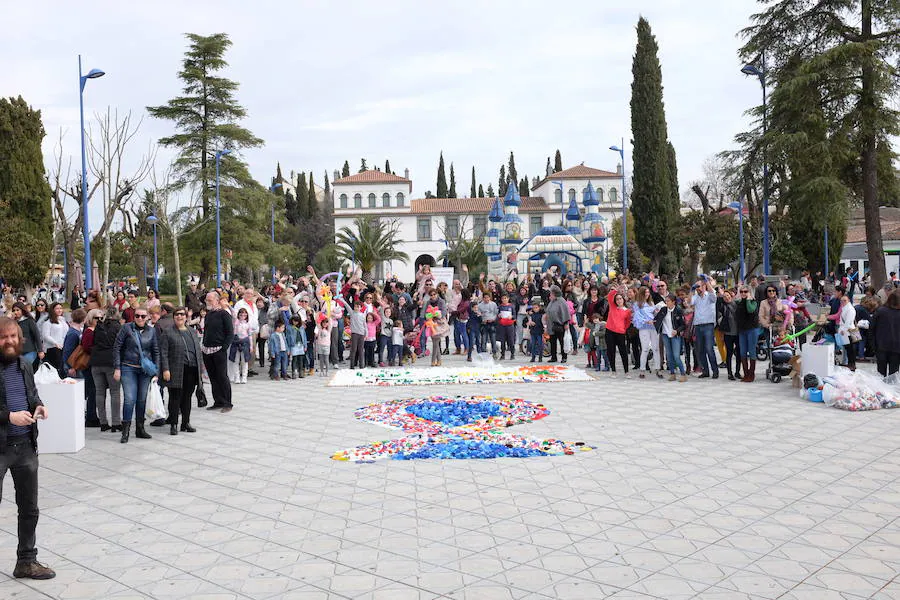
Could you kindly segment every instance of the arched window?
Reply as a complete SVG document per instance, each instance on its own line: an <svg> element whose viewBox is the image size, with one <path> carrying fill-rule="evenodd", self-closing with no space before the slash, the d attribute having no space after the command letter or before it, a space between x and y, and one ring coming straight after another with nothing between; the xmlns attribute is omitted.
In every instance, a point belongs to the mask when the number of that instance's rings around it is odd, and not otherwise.
<svg viewBox="0 0 900 600"><path fill-rule="evenodd" d="M388 193L384 193L382 197L383 207L388 208L386 207L390 207L390 196Z"/></svg>
<svg viewBox="0 0 900 600"><path fill-rule="evenodd" d="M371 208L375 208L377 199L375 194L371 192L368 196L368 207Z"/></svg>
<svg viewBox="0 0 900 600"><path fill-rule="evenodd" d="M588 188L589 187L585 186L582 191L582 202L588 199Z"/></svg>
<svg viewBox="0 0 900 600"><path fill-rule="evenodd" d="M348 208L348 198L347 194L341 194L339 198L340 200L340 208L344 209Z"/></svg>
<svg viewBox="0 0 900 600"><path fill-rule="evenodd" d="M397 206L400 207L404 207L405 205L405 197L403 193L399 192L397 194Z"/></svg>
<svg viewBox="0 0 900 600"><path fill-rule="evenodd" d="M358 209L362 208L362 198L361 194L358 193L354 195L354 208Z"/></svg>
<svg viewBox="0 0 900 600"><path fill-rule="evenodd" d="M576 200L576 192L574 188L570 188L568 192L568 197L569 201Z"/></svg>
<svg viewBox="0 0 900 600"><path fill-rule="evenodd" d="M604 200L604 189L599 187L594 191L596 191L598 202L602 203Z"/></svg>
<svg viewBox="0 0 900 600"><path fill-rule="evenodd" d="M557 203L562 203L562 192L560 189L556 189L555 191L554 189L554 202Z"/></svg>
<svg viewBox="0 0 900 600"><path fill-rule="evenodd" d="M614 188L610 188L609 193L609 202L612 203L616 203L617 201L617 189L613 187Z"/></svg>

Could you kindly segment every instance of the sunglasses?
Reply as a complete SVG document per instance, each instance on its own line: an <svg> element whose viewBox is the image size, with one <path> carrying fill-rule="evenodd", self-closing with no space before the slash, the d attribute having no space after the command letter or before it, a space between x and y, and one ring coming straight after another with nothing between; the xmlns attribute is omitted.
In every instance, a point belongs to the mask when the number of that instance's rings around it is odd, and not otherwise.
<svg viewBox="0 0 900 600"><path fill-rule="evenodd" d="M134 315L135 320L136 319L144 319L148 317L149 316L145 314L141 315L137 315L138 314Z"/></svg>
<svg viewBox="0 0 900 600"><path fill-rule="evenodd" d="M766 291L768 292L766 293L772 294L777 293L776 290L772 289L770 289Z"/></svg>
<svg viewBox="0 0 900 600"><path fill-rule="evenodd" d="M740 293L743 294L747 294L749 293L748 290L741 290Z"/></svg>
<svg viewBox="0 0 900 600"><path fill-rule="evenodd" d="M174 317L185 317L187 316L186 313L180 312L178 312L174 314Z"/></svg>

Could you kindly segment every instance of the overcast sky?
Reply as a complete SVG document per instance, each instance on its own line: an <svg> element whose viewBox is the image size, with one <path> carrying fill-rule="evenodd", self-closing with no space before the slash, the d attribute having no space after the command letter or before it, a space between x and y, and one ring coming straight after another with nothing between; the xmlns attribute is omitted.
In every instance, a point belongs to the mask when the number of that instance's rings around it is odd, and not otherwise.
<svg viewBox="0 0 900 600"><path fill-rule="evenodd" d="M224 75L240 83L237 98L250 114L243 124L267 144L243 153L254 177L267 184L279 160L284 171L315 170L317 184L347 159L355 173L362 157L382 168L387 157L398 174L409 167L416 197L434 189L438 154L455 163L459 195L468 195L472 165L484 187L497 181L499 167L514 150L519 176L543 175L547 158L559 147L565 168L579 163L614 171L619 157L606 148L630 136L630 83L638 15L648 18L659 43L669 135L677 151L680 187L701 176L703 160L730 145L733 135L749 126L744 110L761 100L758 83L741 74L736 51L741 41L735 36L758 6L749 0L636 0L632 2L507 0L443 2L424 0L257 2L216 1L99 2L3 2L4 35L0 37L0 55L4 56L0 96L20 95L42 112L48 135L43 148L47 159L60 129L66 130L66 152L78 157L77 55L82 53L85 70L101 67L108 75L89 83L84 96L87 115L111 106L145 115L144 106L162 104L182 91L177 75L186 45L183 33L228 33L233 43ZM146 118L133 152L140 153L148 142L172 133L172 123ZM159 168L172 158L171 152L160 152ZM630 171L631 147L626 140L626 165Z"/></svg>

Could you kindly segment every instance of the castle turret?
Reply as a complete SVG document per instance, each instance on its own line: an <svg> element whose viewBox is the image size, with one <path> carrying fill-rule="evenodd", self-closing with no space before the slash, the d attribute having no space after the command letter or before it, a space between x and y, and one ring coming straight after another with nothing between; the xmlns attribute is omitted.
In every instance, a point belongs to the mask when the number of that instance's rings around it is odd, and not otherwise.
<svg viewBox="0 0 900 600"><path fill-rule="evenodd" d="M599 203L595 190L591 183L589 182L583 194L583 204L585 207L586 213L581 223L582 240L587 244L601 243L606 240L606 228L604 223L605 219L599 213L598 207Z"/></svg>
<svg viewBox="0 0 900 600"><path fill-rule="evenodd" d="M485 252L489 259L498 259L501 257L500 248L500 233L499 228L504 216L499 199L495 199L494 203L489 214L488 219L491 225L486 234L485 243Z"/></svg>
<svg viewBox="0 0 900 600"><path fill-rule="evenodd" d="M580 223L581 217L580 212L574 198L569 201L569 206L565 216L566 218L566 227L569 233L570 233L577 238L581 233Z"/></svg>
<svg viewBox="0 0 900 600"><path fill-rule="evenodd" d="M521 199L516 184L513 182L508 184L507 191L503 202L505 209L505 214L502 220L502 229L500 242L502 245L511 244L518 245L522 240L523 223L521 218L518 213L519 206L521 205Z"/></svg>

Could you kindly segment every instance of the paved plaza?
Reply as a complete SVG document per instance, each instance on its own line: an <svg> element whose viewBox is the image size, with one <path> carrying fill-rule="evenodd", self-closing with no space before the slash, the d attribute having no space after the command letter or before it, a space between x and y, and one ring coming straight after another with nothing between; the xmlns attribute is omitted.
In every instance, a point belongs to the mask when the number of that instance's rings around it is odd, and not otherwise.
<svg viewBox="0 0 900 600"><path fill-rule="evenodd" d="M38 529L39 559L57 570L57 579L42 582L13 580L16 534L12 481L7 476L0 512L0 599L234 598L312 600L331 598L426 599L588 598L643 599L809 599L900 598L900 410L849 413L802 401L788 382L745 384L694 379L686 384L603 376L596 382L415 387L326 387L324 378L278 383L259 376L235 388L235 411L228 415L195 409L196 434L168 435L168 429L152 428L154 439L119 444L119 435L88 430L87 448L76 454L41 456L41 519ZM385 460L365 465L331 460L336 451L402 434L353 418L354 410L372 401L440 394L511 395L546 404L552 414L541 421L514 427L515 434L585 442L597 449L568 456L482 460ZM444 365L458 365L457 357L445 357Z"/></svg>

